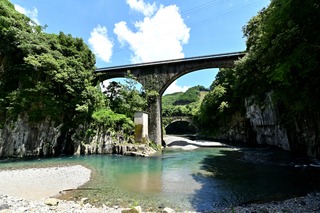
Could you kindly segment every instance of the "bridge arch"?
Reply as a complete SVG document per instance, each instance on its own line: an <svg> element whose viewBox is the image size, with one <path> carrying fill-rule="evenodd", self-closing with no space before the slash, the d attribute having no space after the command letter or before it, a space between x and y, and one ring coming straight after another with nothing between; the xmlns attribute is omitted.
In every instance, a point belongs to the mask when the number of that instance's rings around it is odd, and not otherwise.
<svg viewBox="0 0 320 213"><path fill-rule="evenodd" d="M176 121L174 122L169 124L165 129L166 134L171 135L195 135L199 132L195 125L192 124L187 121Z"/></svg>
<svg viewBox="0 0 320 213"><path fill-rule="evenodd" d="M191 116L174 116L170 117L171 116L167 117L163 117L163 120L164 128L166 131L166 133L168 133L167 130L169 127L178 123L187 123L189 126L189 128L183 127L184 128L187 130L189 129L190 131L190 128L192 132L190 133L194 134L199 132L199 128L195 125ZM185 134L191 134L187 132L186 132Z"/></svg>
<svg viewBox="0 0 320 213"><path fill-rule="evenodd" d="M163 85L163 86L160 90L159 94L163 95L165 91L169 88L172 83L180 78L185 76L186 75L194 72L198 72L202 71L206 69L211 69L218 68L213 65L211 66L203 66L203 67L200 65L188 69L188 68L180 70L180 71L175 73L171 76L170 77Z"/></svg>
<svg viewBox="0 0 320 213"><path fill-rule="evenodd" d="M230 53L204 56L180 59L152 62L137 64L119 66L95 69L96 76L101 82L108 79L118 77L125 77L129 73L135 77L137 81L141 83L145 90L151 91L155 91L157 95L150 101L148 101L149 125L149 135L150 139L158 144L162 144L162 134L161 97L170 84L180 77L188 73L208 68L229 68L233 67L235 61L244 56L245 52L236 52Z"/></svg>

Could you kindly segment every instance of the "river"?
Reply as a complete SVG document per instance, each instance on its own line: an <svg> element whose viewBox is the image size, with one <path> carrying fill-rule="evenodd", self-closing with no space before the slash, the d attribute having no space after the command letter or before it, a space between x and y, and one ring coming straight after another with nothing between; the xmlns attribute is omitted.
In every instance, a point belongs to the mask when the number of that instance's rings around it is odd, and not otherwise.
<svg viewBox="0 0 320 213"><path fill-rule="evenodd" d="M174 149L166 149L160 154L149 158L109 155L79 156L21 161L1 161L0 169L26 167L39 167L55 165L67 165L80 164L90 168L93 172L91 181L84 185L80 189L68 192L60 198L78 200L84 197L89 198L89 202L98 205L106 204L108 206L131 206L140 205L146 211L156 211L164 207L169 207L178 211L191 210L201 212L219 210L220 208L254 202L266 202L274 200L280 200L297 196L305 195L310 192L320 191L320 164L317 160L298 157L290 153L270 148L220 147L209 147L190 150Z"/></svg>

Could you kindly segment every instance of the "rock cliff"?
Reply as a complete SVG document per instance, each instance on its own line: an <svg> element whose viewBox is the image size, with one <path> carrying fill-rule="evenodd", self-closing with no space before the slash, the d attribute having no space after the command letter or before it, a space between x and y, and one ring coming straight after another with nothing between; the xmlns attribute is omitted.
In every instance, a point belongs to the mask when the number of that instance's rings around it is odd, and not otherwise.
<svg viewBox="0 0 320 213"><path fill-rule="evenodd" d="M249 119L252 132L254 132L255 137L254 139L257 144L265 144L278 147L284 150L293 151L298 153L301 155L307 155L313 157L320 158L320 143L318 134L319 130L318 121L312 120L312 118L303 114L290 118L290 122L285 118L285 123L281 123L280 115L278 108L274 104L271 98L271 94L268 95L263 105L250 104L246 103L246 117Z"/></svg>
<svg viewBox="0 0 320 213"><path fill-rule="evenodd" d="M54 147L58 144L56 144L60 135L61 126L54 126L53 122L47 119L40 123L31 124L26 117L20 116L16 122L11 121L6 124L4 128L0 129L0 157L17 157L40 156L49 156L54 155L55 150Z"/></svg>
<svg viewBox="0 0 320 213"><path fill-rule="evenodd" d="M256 104L252 104L246 103L246 116L249 120L251 125L250 125L256 137L255 140L257 144L265 144L278 147L284 150L290 150L290 146L287 134L287 130L279 122L277 110L274 106L270 97L270 96L267 97L263 106L259 106Z"/></svg>
<svg viewBox="0 0 320 213"><path fill-rule="evenodd" d="M245 116L239 114L234 114L231 120L226 122L225 126L220 128L218 135L216 139L254 144L263 145L268 145L278 147L284 150L293 151L303 155L307 155L313 157L320 158L320 145L318 133L320 130L317 126L317 121L312 121L311 117L303 116L291 118L289 119L293 122L289 123L286 119L284 124L280 119L281 117L278 108L273 102L271 98L271 92L262 104L257 104L247 98L245 109L246 107L246 112Z"/></svg>
<svg viewBox="0 0 320 213"><path fill-rule="evenodd" d="M27 117L19 117L16 122L11 121L4 126L4 128L0 129L0 158L9 157L43 157L65 155L101 154L115 154L130 155L147 156L153 153L153 149L146 145L142 145L138 146L133 144L127 144L131 141L122 137L121 135L113 134L107 130L101 129L98 128L92 136L82 136L81 132L85 132L90 126L79 125L79 127L75 130L62 130L63 123L57 126L49 119L36 123L29 122Z"/></svg>

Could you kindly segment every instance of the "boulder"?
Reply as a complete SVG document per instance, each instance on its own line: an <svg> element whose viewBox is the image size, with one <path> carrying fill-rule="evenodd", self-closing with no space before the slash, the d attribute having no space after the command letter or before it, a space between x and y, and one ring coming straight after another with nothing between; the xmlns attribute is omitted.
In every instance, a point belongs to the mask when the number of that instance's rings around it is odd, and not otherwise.
<svg viewBox="0 0 320 213"><path fill-rule="evenodd" d="M125 209L120 212L122 213L142 213L142 210L140 206L137 206L129 209Z"/></svg>
<svg viewBox="0 0 320 213"><path fill-rule="evenodd" d="M57 206L59 202L59 200L55 198L50 198L46 199L44 203L49 206Z"/></svg>
<svg viewBox="0 0 320 213"><path fill-rule="evenodd" d="M167 207L163 209L162 212L163 213L175 213L175 210L174 210L170 208Z"/></svg>
<svg viewBox="0 0 320 213"><path fill-rule="evenodd" d="M8 209L11 207L7 204L3 204L1 205L0 206L0 211L3 210Z"/></svg>

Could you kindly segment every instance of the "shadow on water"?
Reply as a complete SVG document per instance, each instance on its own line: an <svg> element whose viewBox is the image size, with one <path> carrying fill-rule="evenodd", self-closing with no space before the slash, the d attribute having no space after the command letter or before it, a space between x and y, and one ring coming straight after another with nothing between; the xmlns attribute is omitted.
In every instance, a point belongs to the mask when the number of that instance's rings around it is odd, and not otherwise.
<svg viewBox="0 0 320 213"><path fill-rule="evenodd" d="M195 194L191 200L192 205L196 211L202 212L217 211L222 208L247 204L252 203L261 203L287 199L292 197L305 195L308 193L320 190L320 168L310 167L311 161L304 159L297 159L289 153L267 149L255 150L257 149L243 149L239 150L221 150L219 155L209 155L202 160L201 165L201 172L194 174L193 177L202 187Z"/></svg>

